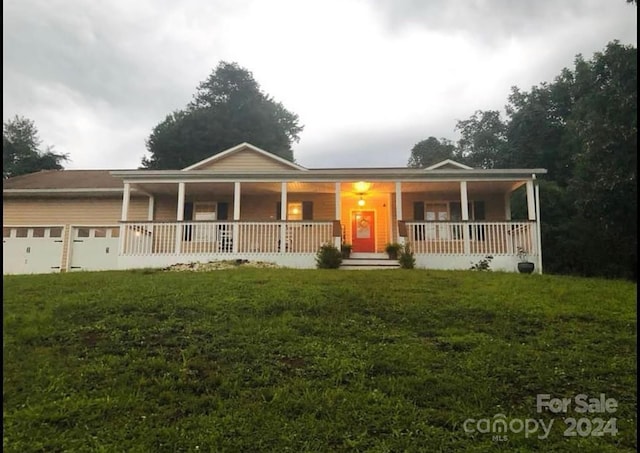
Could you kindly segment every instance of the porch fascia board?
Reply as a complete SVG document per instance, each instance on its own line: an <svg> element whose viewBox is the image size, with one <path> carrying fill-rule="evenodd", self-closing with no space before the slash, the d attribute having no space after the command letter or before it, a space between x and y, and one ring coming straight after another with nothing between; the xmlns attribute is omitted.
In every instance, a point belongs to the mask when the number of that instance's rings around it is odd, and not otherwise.
<svg viewBox="0 0 640 453"><path fill-rule="evenodd" d="M124 183L122 188L89 188L59 189L3 189L3 196L8 197L50 196L52 197L59 196L102 196L119 195L124 192ZM140 196L147 196L151 195L142 190L132 187L131 190L131 195Z"/></svg>
<svg viewBox="0 0 640 453"><path fill-rule="evenodd" d="M254 181L259 180L303 180L308 181L316 179L322 181L332 180L334 181L358 179L368 179L391 180L405 179L438 180L449 178L453 180L463 180L503 178L531 179L532 174L541 175L548 173L545 169L509 169L437 170L427 171L401 168L403 169L355 169L351 171L309 170L305 172L289 171L267 172L218 172L197 170L186 172L178 170L121 170L109 172L112 176L132 181L137 180L181 181L198 180L210 180L214 181L229 180L233 181L240 180Z"/></svg>
<svg viewBox="0 0 640 453"><path fill-rule="evenodd" d="M134 184L138 183L157 184L202 183L206 183L265 182L351 182L365 179L369 180L391 182L399 181L408 182L461 182L512 181L516 183L531 180L531 174L526 175L518 174L506 175L508 174L480 176L463 175L441 175L437 177L421 175L357 175L337 177L333 175L322 176L318 175L294 175L266 176L260 175L252 178L246 174L238 174L236 175L222 175L218 177L212 177L211 175L186 178L182 175L174 177L161 178L144 176L128 177L123 178L123 182Z"/></svg>

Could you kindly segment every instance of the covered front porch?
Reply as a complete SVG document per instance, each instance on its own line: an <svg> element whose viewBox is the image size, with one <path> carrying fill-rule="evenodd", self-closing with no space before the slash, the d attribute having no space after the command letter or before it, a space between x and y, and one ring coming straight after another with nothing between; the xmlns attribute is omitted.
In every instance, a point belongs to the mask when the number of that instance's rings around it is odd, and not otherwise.
<svg viewBox="0 0 640 453"><path fill-rule="evenodd" d="M467 269L475 262L488 256L493 256L492 269L515 271L518 251L525 251L541 272L539 233L536 196L537 188L533 180L514 179L499 181L429 181L372 179L365 181L350 180L334 181L158 181L125 181L120 232L119 268L128 268L171 265L179 262L242 259L269 261L291 267L315 267L315 254L322 244L351 244L355 253L384 255L385 246L391 242L408 243L415 254L418 268ZM524 185L527 189L528 219L511 221L511 192ZM132 190L150 197L147 219L129 219L128 205Z"/></svg>

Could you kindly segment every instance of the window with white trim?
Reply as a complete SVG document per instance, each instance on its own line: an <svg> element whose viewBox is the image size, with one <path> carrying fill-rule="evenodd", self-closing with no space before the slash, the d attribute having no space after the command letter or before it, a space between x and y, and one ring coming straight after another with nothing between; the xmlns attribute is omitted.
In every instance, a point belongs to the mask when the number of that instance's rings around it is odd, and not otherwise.
<svg viewBox="0 0 640 453"><path fill-rule="evenodd" d="M216 202L195 202L194 205L194 219L199 221L206 220L212 221L216 220Z"/></svg>
<svg viewBox="0 0 640 453"><path fill-rule="evenodd" d="M303 220L303 215L302 202L289 202L287 205L287 220Z"/></svg>

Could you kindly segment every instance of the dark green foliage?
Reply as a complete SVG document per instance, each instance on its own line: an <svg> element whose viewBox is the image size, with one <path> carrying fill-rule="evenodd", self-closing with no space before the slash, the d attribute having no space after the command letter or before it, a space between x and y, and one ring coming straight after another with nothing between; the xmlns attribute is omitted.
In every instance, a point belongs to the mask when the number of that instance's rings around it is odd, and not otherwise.
<svg viewBox="0 0 640 453"><path fill-rule="evenodd" d="M401 268L406 269L411 269L415 268L415 257L410 245L407 241L401 248L398 256L398 260Z"/></svg>
<svg viewBox="0 0 640 453"><path fill-rule="evenodd" d="M507 149L506 130L505 124L502 122L499 111L476 111L470 119L457 122L456 129L460 131L461 137L458 143L458 149L455 154L460 157L460 160L473 167L488 168L500 168L502 159Z"/></svg>
<svg viewBox="0 0 640 453"><path fill-rule="evenodd" d="M16 115L13 119L3 123L3 179L44 170L56 170L63 169L62 162L68 161L68 156L64 154L54 153L52 147L48 147L45 151L40 151L41 141L38 136L38 132L33 121Z"/></svg>
<svg viewBox="0 0 640 453"><path fill-rule="evenodd" d="M336 269L340 267L343 258L341 250L330 244L325 244L321 246L316 255L316 263L318 268L323 269Z"/></svg>
<svg viewBox="0 0 640 453"><path fill-rule="evenodd" d="M547 168L548 173L540 184L543 263L545 272L614 277L637 278L637 48L614 41L588 61L577 55L573 70L564 68L552 83L542 83L527 92L513 86L506 108L507 117L503 121L498 111L478 111L469 119L457 123L461 138L454 153L461 161L472 166L487 168ZM512 216L513 220L527 218L524 190L520 189L512 195Z"/></svg>
<svg viewBox="0 0 640 453"><path fill-rule="evenodd" d="M456 150L455 144L451 141L444 138L439 140L434 137L430 137L427 139L421 141L414 146L411 151L411 155L408 162L408 167L424 168L448 159L453 159L455 158L454 154Z"/></svg>
<svg viewBox="0 0 640 453"><path fill-rule="evenodd" d="M297 115L286 110L283 105L261 91L259 84L255 81L251 72L235 63L229 63L222 61L208 78L198 86L194 99L185 109L173 112L154 128L147 142L147 149L151 156L143 158L142 167L152 169L180 169L246 141L290 161L294 160L291 145L299 140L299 135L303 128L299 123Z"/></svg>
<svg viewBox="0 0 640 453"><path fill-rule="evenodd" d="M629 452L637 450L636 285L628 282L553 276L459 271L335 271L239 268L212 272L109 272L5 277L3 291L3 451L8 452L338 452ZM597 398L601 393L620 402L615 414L571 414L567 416L618 418L618 436L563 437L563 415L538 414L535 399L539 392L567 398L583 393ZM509 442L495 443L490 433L466 434L461 426L467 418L490 418L502 412L512 418L554 419L554 427L548 439L509 433Z"/></svg>
<svg viewBox="0 0 640 453"><path fill-rule="evenodd" d="M576 167L569 190L575 200L576 219L594 227L590 230L591 241L598 241L604 253L598 255L605 259L606 272L600 275L637 276L637 49L611 42L603 53L597 53L590 62L577 58L575 76L576 93L581 93L575 104L570 130L577 136L583 147L575 160Z"/></svg>

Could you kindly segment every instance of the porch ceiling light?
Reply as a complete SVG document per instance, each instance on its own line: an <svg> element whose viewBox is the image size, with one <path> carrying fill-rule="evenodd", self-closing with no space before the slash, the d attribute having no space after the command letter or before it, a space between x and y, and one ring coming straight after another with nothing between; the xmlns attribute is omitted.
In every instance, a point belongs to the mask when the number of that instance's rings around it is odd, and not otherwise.
<svg viewBox="0 0 640 453"><path fill-rule="evenodd" d="M363 181L360 181L353 184L355 192L359 194L363 194L370 190L371 187L371 183Z"/></svg>
<svg viewBox="0 0 640 453"><path fill-rule="evenodd" d="M365 205L365 201L362 196L361 196L358 201L358 206L363 207Z"/></svg>

